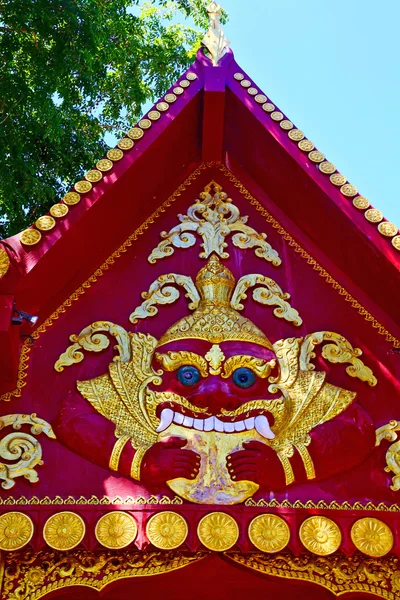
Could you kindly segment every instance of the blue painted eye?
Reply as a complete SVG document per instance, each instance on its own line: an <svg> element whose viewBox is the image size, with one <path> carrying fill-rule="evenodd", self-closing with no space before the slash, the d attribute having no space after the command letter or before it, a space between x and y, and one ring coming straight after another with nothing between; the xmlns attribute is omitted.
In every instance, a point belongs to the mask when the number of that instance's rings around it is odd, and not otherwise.
<svg viewBox="0 0 400 600"><path fill-rule="evenodd" d="M248 388L255 384L256 378L255 374L250 369L242 367L236 370L233 374L232 379L235 384L239 387L244 388Z"/></svg>
<svg viewBox="0 0 400 600"><path fill-rule="evenodd" d="M198 369L192 366L182 366L177 372L177 377L180 383L186 386L191 386L197 384L200 379L200 373Z"/></svg>

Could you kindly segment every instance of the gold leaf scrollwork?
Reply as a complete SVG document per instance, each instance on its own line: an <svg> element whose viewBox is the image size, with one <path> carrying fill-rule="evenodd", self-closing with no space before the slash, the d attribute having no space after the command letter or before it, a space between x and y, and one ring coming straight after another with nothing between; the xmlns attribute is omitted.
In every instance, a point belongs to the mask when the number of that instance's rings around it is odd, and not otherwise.
<svg viewBox="0 0 400 600"><path fill-rule="evenodd" d="M171 304L179 298L179 290L167 284L174 284L183 287L187 292L186 297L190 298L191 302L189 305L189 309L193 310L197 308L200 300L200 297L191 277L172 273L161 276L152 284L147 292L142 292L142 296L145 300L130 316L131 323L137 323L139 319L144 319L150 316L155 316L158 312L156 305L162 305Z"/></svg>
<svg viewBox="0 0 400 600"><path fill-rule="evenodd" d="M359 348L353 348L349 341L344 337L334 332L324 331L306 335L301 349L300 360L300 368L303 370L312 370L315 368L311 361L315 356L314 349L316 345L326 342L331 342L323 346L322 353L322 357L332 363L350 363L346 370L347 374L368 383L368 385L373 386L377 385L377 380L371 369L364 364L358 357L363 353Z"/></svg>
<svg viewBox="0 0 400 600"><path fill-rule="evenodd" d="M66 366L81 362L84 357L82 349L93 352L100 352L108 348L110 344L109 338L101 332L106 332L115 337L118 343L115 348L120 354L114 358L114 362L120 360L126 363L130 358L130 349L129 334L120 326L108 321L99 321L93 323L85 328L77 335L74 334L70 336L70 341L74 342L73 345L69 346L65 352L61 354L54 367L57 372L62 372Z"/></svg>
<svg viewBox="0 0 400 600"><path fill-rule="evenodd" d="M153 264L158 260L174 253L174 248L188 248L194 246L196 242L195 233L202 237L202 246L203 250L200 254L200 258L207 258L214 252L223 259L229 258L229 254L224 250L227 246L226 237L235 232L232 238L233 245L242 249L255 248L255 254L276 266L282 264L278 254L266 240L266 233L260 234L247 225L248 216L241 217L239 210L228 196L216 182L212 181L205 188L193 205L189 207L186 215L178 215L180 223L168 232L163 231L161 235L163 239L148 257L149 262Z"/></svg>
<svg viewBox="0 0 400 600"><path fill-rule="evenodd" d="M400 574L397 557L391 556L378 560L357 554L351 557L345 557L339 553L329 556L314 556L310 554L295 557L289 553L273 555L268 555L263 552L244 554L226 552L226 557L235 562L263 574L288 579L311 582L329 590L336 596L340 596L346 592L353 592L368 593L389 600L398 600L400 588Z"/></svg>
<svg viewBox="0 0 400 600"><path fill-rule="evenodd" d="M384 470L387 472L393 472L392 483L390 487L391 490L396 491L400 490L400 439L398 442L398 433L400 430L400 421L393 420L376 430L376 446L379 446L383 439L394 443L390 445L386 453L386 461L387 465Z"/></svg>
<svg viewBox="0 0 400 600"><path fill-rule="evenodd" d="M37 482L39 479L35 467L43 464L42 459L42 449L38 440L34 437L43 432L50 438L55 439L56 437L49 423L39 418L34 413L30 415L20 414L14 414L2 416L0 420L0 430L10 426L15 430L20 430L23 425L32 425L30 430L32 435L19 431L7 434L0 442L0 458L10 462L4 463L0 463L0 480L3 480L1 486L5 489L11 489L15 484L14 479L22 476L32 482ZM18 461L13 463L10 461Z"/></svg>
<svg viewBox="0 0 400 600"><path fill-rule="evenodd" d="M241 310L245 307L239 302L247 297L246 290L257 285L263 286L253 290L253 299L258 303L276 307L273 312L278 318L282 318L298 326L302 325L302 320L299 314L286 300L290 299L290 294L284 293L278 284L271 278L258 274L250 274L240 278L237 283L231 302L232 309Z"/></svg>

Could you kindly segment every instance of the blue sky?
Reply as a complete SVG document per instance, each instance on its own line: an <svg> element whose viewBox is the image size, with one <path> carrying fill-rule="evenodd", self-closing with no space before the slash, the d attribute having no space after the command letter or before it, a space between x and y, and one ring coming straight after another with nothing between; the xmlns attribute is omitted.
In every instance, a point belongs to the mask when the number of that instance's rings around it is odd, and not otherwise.
<svg viewBox="0 0 400 600"><path fill-rule="evenodd" d="M223 27L237 61L259 87L306 135L369 201L400 227L400 194L399 190L400 154L398 147L400 140L400 36L399 32L400 0L382 0L378 3L371 0L336 0L329 2L313 0L220 0L221 5L229 12L229 22Z"/></svg>

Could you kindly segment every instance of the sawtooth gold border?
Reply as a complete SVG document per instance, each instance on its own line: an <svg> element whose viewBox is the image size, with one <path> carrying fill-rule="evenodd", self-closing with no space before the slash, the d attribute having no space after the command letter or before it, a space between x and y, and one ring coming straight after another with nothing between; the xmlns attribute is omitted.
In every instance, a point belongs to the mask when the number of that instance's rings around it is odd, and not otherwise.
<svg viewBox="0 0 400 600"><path fill-rule="evenodd" d="M329 284L368 322L390 343L396 348L400 348L400 340L394 336L378 321L306 251L302 248L270 213L261 205L229 170L223 163L210 161L203 163L176 189L172 195L137 228L117 250L113 252L99 268L60 306L32 333L31 338L37 339L75 302L114 264L116 259L120 257L154 222L197 178L204 171L211 168L218 168L221 172L256 209L265 219L304 260ZM28 338L22 346L18 372L17 384L15 389L0 396L0 400L9 401L13 397L21 397L23 388L26 384L26 380L31 342Z"/></svg>

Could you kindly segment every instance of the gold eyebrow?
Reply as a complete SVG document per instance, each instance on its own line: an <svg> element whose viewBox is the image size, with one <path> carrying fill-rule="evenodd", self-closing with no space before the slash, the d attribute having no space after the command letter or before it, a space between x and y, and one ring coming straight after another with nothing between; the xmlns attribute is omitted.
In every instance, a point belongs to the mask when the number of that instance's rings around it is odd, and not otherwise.
<svg viewBox="0 0 400 600"><path fill-rule="evenodd" d="M208 366L206 360L201 356L192 352L184 351L178 352L170 351L165 354L157 353L155 355L156 360L160 363L163 369L170 372L175 371L183 366L193 366L197 368L203 378L208 377Z"/></svg>
<svg viewBox="0 0 400 600"><path fill-rule="evenodd" d="M258 376L262 378L267 378L276 364L276 360L274 359L268 361L248 355L236 355L228 358L224 364L224 371L221 376L225 379L229 378L236 369L245 367L250 369Z"/></svg>

